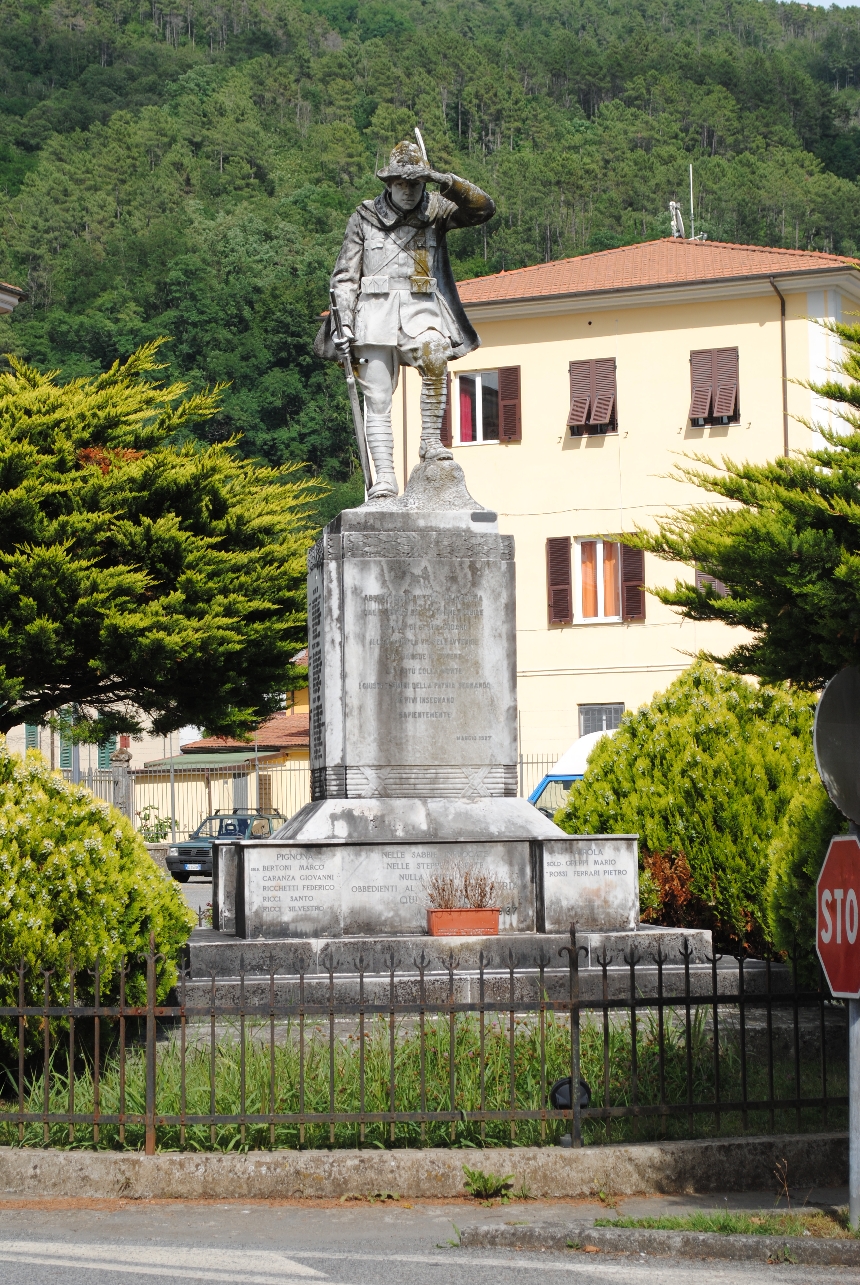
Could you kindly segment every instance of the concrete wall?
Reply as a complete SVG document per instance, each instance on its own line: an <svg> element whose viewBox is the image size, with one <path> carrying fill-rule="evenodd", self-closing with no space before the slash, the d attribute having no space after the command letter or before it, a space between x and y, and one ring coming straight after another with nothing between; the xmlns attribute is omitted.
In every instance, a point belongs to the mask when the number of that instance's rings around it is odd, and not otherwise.
<svg viewBox="0 0 860 1285"><path fill-rule="evenodd" d="M361 1196L387 1191L407 1198L460 1196L464 1191L463 1165L480 1161L490 1172L512 1176L516 1187L524 1184L534 1197L585 1197L601 1190L619 1196L643 1193L678 1193L724 1191L775 1191L774 1166L784 1160L792 1187L837 1187L847 1182L847 1135L842 1133L594 1146L574 1150L557 1147L493 1149L481 1155L462 1149L426 1149L252 1152L246 1155L201 1153L146 1155L135 1153L68 1151L0 1147L0 1197L71 1197L146 1199L260 1199Z"/></svg>

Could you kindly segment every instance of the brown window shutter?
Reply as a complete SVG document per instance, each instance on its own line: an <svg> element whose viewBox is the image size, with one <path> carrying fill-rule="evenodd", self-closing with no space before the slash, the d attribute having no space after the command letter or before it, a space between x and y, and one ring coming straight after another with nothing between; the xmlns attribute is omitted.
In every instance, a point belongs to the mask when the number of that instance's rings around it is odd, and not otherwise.
<svg viewBox="0 0 860 1285"><path fill-rule="evenodd" d="M570 361L569 366L570 390L570 408L566 424L570 427L582 427L587 424L593 393L593 361Z"/></svg>
<svg viewBox="0 0 860 1285"><path fill-rule="evenodd" d="M724 597L728 596L729 591L723 582L714 577L696 569L695 574L695 586L697 590L701 590L707 585L712 585L718 596Z"/></svg>
<svg viewBox="0 0 860 1285"><path fill-rule="evenodd" d="M521 395L520 366L513 366L498 369L500 414L500 442L518 442L522 440L521 414Z"/></svg>
<svg viewBox="0 0 860 1285"><path fill-rule="evenodd" d="M738 348L714 349L713 356L714 375L713 384L715 390L713 406L713 416L733 418L737 415L739 371Z"/></svg>
<svg viewBox="0 0 860 1285"><path fill-rule="evenodd" d="M611 423L613 416L615 397L613 393L601 393L595 400L591 418L591 422L597 424L604 424Z"/></svg>
<svg viewBox="0 0 860 1285"><path fill-rule="evenodd" d="M440 430L440 439L443 445L448 447L452 447L452 418L451 395L451 381L450 372L446 376L446 402Z"/></svg>
<svg viewBox="0 0 860 1285"><path fill-rule="evenodd" d="M605 425L616 426L616 375L615 358L575 361L569 362L570 392L570 408L566 426L580 430L588 425Z"/></svg>
<svg viewBox="0 0 860 1285"><path fill-rule="evenodd" d="M714 374L714 350L697 350L690 353L691 379L691 400L689 414L691 420L710 417L712 403Z"/></svg>
<svg viewBox="0 0 860 1285"><path fill-rule="evenodd" d="M590 423L595 424L615 424L616 370L615 358L610 359L598 359L593 362L593 384L594 390Z"/></svg>
<svg viewBox="0 0 860 1285"><path fill-rule="evenodd" d="M644 550L621 545L621 562L622 618L626 620L645 620L644 562Z"/></svg>
<svg viewBox="0 0 860 1285"><path fill-rule="evenodd" d="M548 624L567 624L572 623L571 538L567 537L547 538L546 545L548 607Z"/></svg>

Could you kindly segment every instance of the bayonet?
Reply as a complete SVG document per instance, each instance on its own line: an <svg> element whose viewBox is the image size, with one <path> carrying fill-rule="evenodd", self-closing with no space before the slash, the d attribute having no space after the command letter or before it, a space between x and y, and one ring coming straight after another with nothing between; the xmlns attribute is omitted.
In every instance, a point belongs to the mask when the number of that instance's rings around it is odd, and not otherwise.
<svg viewBox="0 0 860 1285"><path fill-rule="evenodd" d="M330 307L333 333L341 346L336 345L336 349L345 374L360 463L365 483L365 493L369 492L372 485L372 476L365 432L364 416L359 399L352 361L352 354L348 345L343 345L344 333L339 308L333 289L330 293Z"/></svg>

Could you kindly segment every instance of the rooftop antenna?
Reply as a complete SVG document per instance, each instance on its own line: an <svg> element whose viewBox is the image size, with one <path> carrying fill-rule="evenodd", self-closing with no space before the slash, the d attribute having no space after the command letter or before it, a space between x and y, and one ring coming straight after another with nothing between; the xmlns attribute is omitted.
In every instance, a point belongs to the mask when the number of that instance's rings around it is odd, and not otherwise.
<svg viewBox="0 0 860 1285"><path fill-rule="evenodd" d="M669 207L671 222L672 235L673 239L685 239L685 231L680 203L675 200L670 200Z"/></svg>
<svg viewBox="0 0 860 1285"><path fill-rule="evenodd" d="M693 177L693 166L691 162L689 166L690 188L691 224L691 240L695 240L694 213Z"/></svg>

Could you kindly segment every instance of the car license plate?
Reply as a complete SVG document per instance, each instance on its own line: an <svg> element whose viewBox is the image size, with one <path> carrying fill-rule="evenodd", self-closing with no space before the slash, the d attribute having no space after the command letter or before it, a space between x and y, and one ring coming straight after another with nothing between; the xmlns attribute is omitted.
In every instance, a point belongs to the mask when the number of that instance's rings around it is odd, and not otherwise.
<svg viewBox="0 0 860 1285"><path fill-rule="evenodd" d="M187 871L200 871L202 867L201 863L185 863L184 868Z"/></svg>

